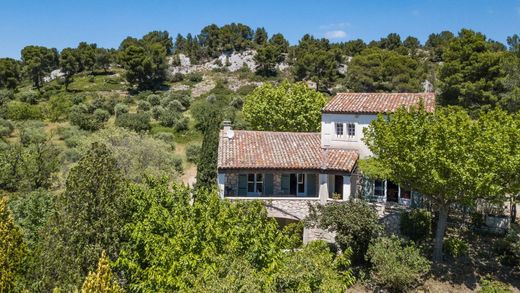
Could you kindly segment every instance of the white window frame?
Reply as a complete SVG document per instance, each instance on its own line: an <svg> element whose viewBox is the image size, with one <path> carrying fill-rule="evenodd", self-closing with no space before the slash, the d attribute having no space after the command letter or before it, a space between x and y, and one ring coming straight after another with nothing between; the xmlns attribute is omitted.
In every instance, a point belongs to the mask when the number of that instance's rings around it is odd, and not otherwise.
<svg viewBox="0 0 520 293"><path fill-rule="evenodd" d="M356 136L356 127L355 123L346 123L346 136L350 139L354 139Z"/></svg>
<svg viewBox="0 0 520 293"><path fill-rule="evenodd" d="M265 186L264 183L264 178L265 178L263 173L248 173L247 176L247 195L257 196L263 194ZM249 188L249 184L253 184L253 191L251 192ZM262 191L260 193L258 190L259 183L262 187ZM250 175L253 175L253 179L251 182L250 178Z"/></svg>
<svg viewBox="0 0 520 293"><path fill-rule="evenodd" d="M386 181L384 180L375 180L373 181L374 187L374 196L383 197L387 196L386 195ZM382 194L380 195L376 195L376 181L377 181L381 182L382 186Z"/></svg>
<svg viewBox="0 0 520 293"><path fill-rule="evenodd" d="M337 138L343 138L345 133L345 128L343 123L340 123L336 122L335 125L335 133ZM340 130L342 131L337 131ZM342 133L339 133L340 132Z"/></svg>

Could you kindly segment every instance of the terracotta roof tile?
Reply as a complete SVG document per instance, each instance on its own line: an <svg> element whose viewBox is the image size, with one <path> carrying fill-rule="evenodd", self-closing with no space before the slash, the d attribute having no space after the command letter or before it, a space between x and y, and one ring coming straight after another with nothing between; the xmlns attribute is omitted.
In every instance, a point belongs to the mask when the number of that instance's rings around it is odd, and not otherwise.
<svg viewBox="0 0 520 293"><path fill-rule="evenodd" d="M435 110L435 93L339 93L331 99L323 109L323 113L389 113L394 112L401 106L409 107L418 104L421 99L422 99L427 111L432 112Z"/></svg>
<svg viewBox="0 0 520 293"><path fill-rule="evenodd" d="M218 169L255 169L316 170L332 170L350 172L354 166L358 156L357 152L353 150L327 149L322 149L320 141L320 133L273 132L265 131L254 131L234 130L234 136L230 139L225 136L224 131L221 131L218 153Z"/></svg>

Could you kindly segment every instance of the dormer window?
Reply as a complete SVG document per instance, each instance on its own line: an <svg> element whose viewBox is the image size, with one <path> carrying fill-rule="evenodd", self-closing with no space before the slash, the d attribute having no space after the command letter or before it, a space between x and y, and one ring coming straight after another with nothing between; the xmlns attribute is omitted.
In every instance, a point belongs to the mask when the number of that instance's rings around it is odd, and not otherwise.
<svg viewBox="0 0 520 293"><path fill-rule="evenodd" d="M344 133L343 123L335 123L336 131L336 136L339 138L343 137Z"/></svg>
<svg viewBox="0 0 520 293"><path fill-rule="evenodd" d="M356 133L355 124L353 123L347 123L347 134L348 138L354 138L356 134L355 131Z"/></svg>

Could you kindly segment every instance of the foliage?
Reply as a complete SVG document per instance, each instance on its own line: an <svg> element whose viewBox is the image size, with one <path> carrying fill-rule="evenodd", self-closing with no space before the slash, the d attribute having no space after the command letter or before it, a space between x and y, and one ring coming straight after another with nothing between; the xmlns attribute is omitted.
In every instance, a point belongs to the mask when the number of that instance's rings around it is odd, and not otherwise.
<svg viewBox="0 0 520 293"><path fill-rule="evenodd" d="M204 188L210 189L215 186L217 173L217 159L218 153L219 135L222 116L217 109L212 109L207 115L204 126L203 139L200 153L197 162L197 169L196 186L199 188L203 187Z"/></svg>
<svg viewBox="0 0 520 293"><path fill-rule="evenodd" d="M94 142L89 150L71 170L67 178L65 191L56 198L56 210L44 228L46 232L41 244L38 248L38 262L35 268L35 278L41 281L42 290L48 291L57 286L70 290L78 286L83 279L95 266L101 251L106 250L109 257L116 258L119 252L122 235L123 226L127 219L129 210L125 183L116 161L106 146Z"/></svg>
<svg viewBox="0 0 520 293"><path fill-rule="evenodd" d="M7 104L7 118L13 120L40 120L43 118L43 114L39 105L32 105L27 103L16 101L12 101Z"/></svg>
<svg viewBox="0 0 520 293"><path fill-rule="evenodd" d="M93 115L96 120L100 122L104 122L108 121L110 117L110 113L107 110L99 108L95 110L94 109Z"/></svg>
<svg viewBox="0 0 520 293"><path fill-rule="evenodd" d="M117 103L114 107L114 112L116 116L116 117L122 114L128 113L129 110L127 105L122 103Z"/></svg>
<svg viewBox="0 0 520 293"><path fill-rule="evenodd" d="M92 143L99 143L105 145L111 152L116 162L117 167L126 179L136 182L143 182L146 174L152 176L166 177L173 180L178 174L182 172L182 164L179 169L177 161L177 156L172 153L172 148L171 144L151 137L147 135L141 135L131 131L121 128L113 127L99 131L87 138L82 140L79 147L80 153L84 153L88 151L89 147Z"/></svg>
<svg viewBox="0 0 520 293"><path fill-rule="evenodd" d="M292 84L286 81L277 86L267 83L255 89L251 94L246 97L243 109L244 117L254 130L283 131L297 131L302 132L319 131L321 118L321 110L325 103L325 99L324 95L309 88L303 83L296 83Z"/></svg>
<svg viewBox="0 0 520 293"><path fill-rule="evenodd" d="M257 65L256 71L259 75L266 76L275 76L277 72L276 71L276 66L279 62L283 61L285 57L278 47L272 44L264 45L258 49L254 57L254 59Z"/></svg>
<svg viewBox="0 0 520 293"><path fill-rule="evenodd" d="M13 59L9 58L0 58L0 88L15 89L19 84L21 80L21 71L19 62Z"/></svg>
<svg viewBox="0 0 520 293"><path fill-rule="evenodd" d="M421 255L419 250L413 244L403 245L398 237L394 236L390 238L386 237L378 238L369 248L367 252L367 259L372 264L371 273L371 278L373 282L380 286L396 292L402 292L418 284L423 276L429 271L430 267L429 261Z"/></svg>
<svg viewBox="0 0 520 293"><path fill-rule="evenodd" d="M98 130L102 128L103 124L95 115L90 113L88 107L84 104L78 104L80 105L75 105L71 107L69 114L69 119L72 125L77 125L81 130L93 131Z"/></svg>
<svg viewBox="0 0 520 293"><path fill-rule="evenodd" d="M143 112L139 112L137 113L126 113L118 115L116 119L116 126L122 127L138 132L142 132L151 130L150 119L150 114Z"/></svg>
<svg viewBox="0 0 520 293"><path fill-rule="evenodd" d="M365 130L365 142L374 154L375 161L387 170L388 179L412 190L416 190L435 204L439 211L439 219L435 236L434 259L440 260L442 253L442 244L447 220L448 206L453 203L473 205L477 199L500 201L507 194L517 194L519 186L518 169L520 165L519 147L516 143L519 134L517 121L503 111L496 110L481 114L478 120L472 120L465 111L459 108L442 108L431 114L421 108L417 110L400 109L388 118L380 116Z"/></svg>
<svg viewBox="0 0 520 293"><path fill-rule="evenodd" d="M7 207L7 198L3 197L0 200L0 292L13 292L16 285L20 278L22 266L26 252L26 246L23 240L22 232L20 230L15 224L12 216Z"/></svg>
<svg viewBox="0 0 520 293"><path fill-rule="evenodd" d="M68 85L70 84L72 80L72 76L79 71L80 67L80 63L78 61L77 55L74 49L68 48L66 48L61 51L60 58L60 66L65 78L65 88L68 89Z"/></svg>
<svg viewBox="0 0 520 293"><path fill-rule="evenodd" d="M493 248L497 254L499 259L502 263L507 265L520 267L520 234L514 230L510 230L505 237L496 241Z"/></svg>
<svg viewBox="0 0 520 293"><path fill-rule="evenodd" d="M467 253L468 247L468 245L464 240L457 237L451 236L446 239L444 243L444 248L447 253L451 256L455 258L456 258L463 255Z"/></svg>
<svg viewBox="0 0 520 293"><path fill-rule="evenodd" d="M355 92L417 92L422 90L421 84L425 78L425 72L419 61L407 55L402 55L394 51L380 49L378 48L370 48L363 51L352 59L348 66L347 83L347 87Z"/></svg>
<svg viewBox="0 0 520 293"><path fill-rule="evenodd" d="M412 210L401 213L400 224L400 229L401 233L416 243L419 242L425 241L430 239L432 231L432 217L431 213L426 210L422 209L412 209Z"/></svg>
<svg viewBox="0 0 520 293"><path fill-rule="evenodd" d="M257 271L269 271L282 256L280 245L283 239L274 220L268 217L262 202L238 202L222 201L217 194L200 189L194 191L180 185L169 186L165 181L149 180L146 185L133 185L131 189L133 215L131 221L126 225L125 229L128 240L117 261L117 267L126 271L130 291L175 291L188 289L195 283L215 272L220 265L221 257L228 256L244 260Z"/></svg>
<svg viewBox="0 0 520 293"><path fill-rule="evenodd" d="M310 207L309 215L306 221L308 226L315 226L336 233L335 240L343 251L351 247L353 253L354 261L358 262L363 260L369 245L374 238L382 231L377 212L364 201L349 201L347 202L335 202L324 205L318 205L315 207Z"/></svg>
<svg viewBox="0 0 520 293"><path fill-rule="evenodd" d="M199 156L201 152L201 146L196 144L190 144L186 146L186 153L187 161L193 163L197 163Z"/></svg>
<svg viewBox="0 0 520 293"><path fill-rule="evenodd" d="M197 72L191 72L193 73L186 74L186 79L190 81L190 82L197 83L202 81L203 79L203 75L201 73Z"/></svg>
<svg viewBox="0 0 520 293"><path fill-rule="evenodd" d="M8 120L2 119L0 117L0 137L3 137L10 136L14 130L14 126L12 122Z"/></svg>
<svg viewBox="0 0 520 293"><path fill-rule="evenodd" d="M45 47L39 46L27 46L21 50L21 56L23 64L24 72L29 76L33 83L34 87L40 89L43 83L43 78L53 70L57 67L59 61L58 53L56 49L50 49Z"/></svg>
<svg viewBox="0 0 520 293"><path fill-rule="evenodd" d="M479 284L481 287L479 291L477 292L482 293L510 293L514 292L510 289L510 286L504 283L494 279L490 276L488 275L486 276L481 278L479 282Z"/></svg>
<svg viewBox="0 0 520 293"><path fill-rule="evenodd" d="M103 250L98 262L97 268L95 272L90 272L86 278L82 286L81 293L96 293L100 292L107 293L119 293L125 292L114 279L112 271L110 268L109 260L104 250Z"/></svg>
<svg viewBox="0 0 520 293"><path fill-rule="evenodd" d="M443 54L444 63L440 70L439 75L441 95L439 96L440 102L446 105L459 105L471 109L476 109L482 106L493 106L497 104L498 96L503 90L501 82L503 75L500 64L502 52L494 52L492 44L486 38L483 34L477 33L463 28L459 33L458 37L450 42Z"/></svg>
<svg viewBox="0 0 520 293"><path fill-rule="evenodd" d="M69 95L63 94L55 94L57 95L52 95L46 105L45 111L46 117L50 120L54 122L60 121L67 118L70 109L72 105L71 100Z"/></svg>

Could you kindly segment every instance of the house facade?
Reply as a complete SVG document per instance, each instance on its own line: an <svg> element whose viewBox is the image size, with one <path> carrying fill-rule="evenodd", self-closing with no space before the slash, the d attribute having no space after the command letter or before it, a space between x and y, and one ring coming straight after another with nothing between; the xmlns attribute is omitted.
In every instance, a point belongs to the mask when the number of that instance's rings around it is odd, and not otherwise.
<svg viewBox="0 0 520 293"><path fill-rule="evenodd" d="M357 161L373 155L363 141L363 131L378 115L391 113L402 107L411 107L422 103L427 111L435 111L435 97L433 93L340 93L331 99L322 110L321 132L312 133L256 131L233 130L229 123L225 123L220 135L218 154L218 184L221 197L236 200L258 199L265 200L269 212L272 217L300 220L308 214L308 203L323 203L334 200L348 200L353 197L363 197L369 200L383 203L391 201L407 205L412 201L413 193L387 180L371 180L364 178L357 169Z"/></svg>

